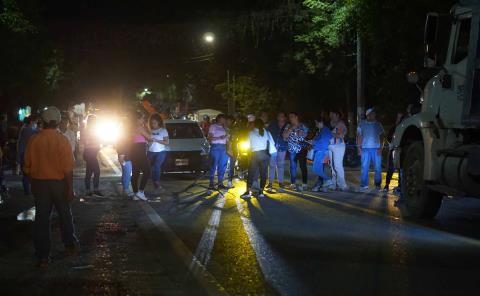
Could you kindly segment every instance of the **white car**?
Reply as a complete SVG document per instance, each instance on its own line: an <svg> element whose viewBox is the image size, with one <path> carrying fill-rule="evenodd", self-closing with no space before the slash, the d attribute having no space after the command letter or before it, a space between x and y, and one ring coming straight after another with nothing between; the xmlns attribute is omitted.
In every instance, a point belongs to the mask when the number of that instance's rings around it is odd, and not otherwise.
<svg viewBox="0 0 480 296"><path fill-rule="evenodd" d="M199 125L196 121L176 119L178 120L167 120L164 122L169 136L169 144L166 148L167 152L167 156L162 168L162 172L169 173L199 172L208 170L209 165L208 161L209 149L210 149L209 144L202 131Z"/></svg>

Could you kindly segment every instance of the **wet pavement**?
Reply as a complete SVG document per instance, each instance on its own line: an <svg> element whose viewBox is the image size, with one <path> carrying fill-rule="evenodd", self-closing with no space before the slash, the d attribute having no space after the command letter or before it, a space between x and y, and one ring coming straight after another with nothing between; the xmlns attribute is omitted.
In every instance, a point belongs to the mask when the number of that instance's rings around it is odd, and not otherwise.
<svg viewBox="0 0 480 296"><path fill-rule="evenodd" d="M313 193L288 191L282 194L270 194L264 198L245 201L238 197L245 189L245 183L238 181L234 189L209 195L204 187L208 182L204 179L197 180L192 176L165 176L163 192L147 192L150 199L148 203L133 201L121 196L114 153L106 148L102 156L102 189L106 194L104 198L83 197L72 204L80 245L80 255L67 259L62 252L58 223L53 219L53 262L47 270L35 269L31 236L32 221L17 221L18 214L31 208L33 199L21 195L19 179L10 176L11 195L0 207L0 284L2 295L278 295L476 295L480 289L480 200L466 199L446 199L437 218L432 221L407 221L402 218L402 211L393 205L398 197L390 194L342 192ZM80 167L75 174L80 196L83 171ZM358 181L358 172L352 171L347 173L352 184Z"/></svg>

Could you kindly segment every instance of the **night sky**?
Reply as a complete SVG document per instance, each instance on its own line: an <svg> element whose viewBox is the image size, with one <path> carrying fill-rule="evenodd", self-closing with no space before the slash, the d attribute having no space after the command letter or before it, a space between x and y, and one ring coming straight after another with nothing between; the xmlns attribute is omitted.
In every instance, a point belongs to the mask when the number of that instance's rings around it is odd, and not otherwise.
<svg viewBox="0 0 480 296"><path fill-rule="evenodd" d="M174 83L178 86L185 83L186 76L192 77L197 87L196 100L202 106L218 103L220 98L214 90L215 84L224 81L229 64L242 55L249 56L248 52L239 52L240 45L244 46L245 41L229 35L228 30L223 24L227 21L254 11L268 10L278 5L282 1L153 1L139 0L116 1L112 0L102 1L85 0L81 1L59 1L49 0L42 2L41 15L57 47L61 49L65 57L67 74L62 89L57 95L62 98L67 97L75 101L96 97L103 98L120 89L130 97L137 89ZM215 63L186 63L190 58L211 53L215 54ZM213 47L206 47L201 39L203 32L211 31L217 33L217 41ZM259 50L247 45L247 50Z"/></svg>

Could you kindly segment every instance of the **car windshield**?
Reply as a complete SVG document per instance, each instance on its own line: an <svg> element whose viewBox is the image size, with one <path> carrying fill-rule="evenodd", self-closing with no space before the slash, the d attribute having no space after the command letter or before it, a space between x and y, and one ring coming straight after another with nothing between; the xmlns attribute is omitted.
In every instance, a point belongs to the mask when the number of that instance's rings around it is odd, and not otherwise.
<svg viewBox="0 0 480 296"><path fill-rule="evenodd" d="M202 132L198 124L194 123L166 123L166 126L169 136L170 139L181 139L198 138L202 138L203 136Z"/></svg>

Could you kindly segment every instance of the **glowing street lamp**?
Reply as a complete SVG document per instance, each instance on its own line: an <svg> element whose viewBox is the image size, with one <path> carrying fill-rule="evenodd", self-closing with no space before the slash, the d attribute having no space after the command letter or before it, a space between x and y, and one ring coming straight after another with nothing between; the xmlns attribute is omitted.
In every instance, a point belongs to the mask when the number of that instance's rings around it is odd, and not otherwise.
<svg viewBox="0 0 480 296"><path fill-rule="evenodd" d="M215 40L215 35L212 33L210 32L208 32L204 34L203 38L206 43L213 43Z"/></svg>

